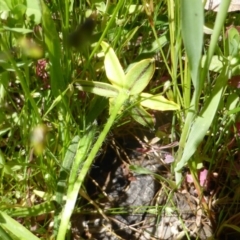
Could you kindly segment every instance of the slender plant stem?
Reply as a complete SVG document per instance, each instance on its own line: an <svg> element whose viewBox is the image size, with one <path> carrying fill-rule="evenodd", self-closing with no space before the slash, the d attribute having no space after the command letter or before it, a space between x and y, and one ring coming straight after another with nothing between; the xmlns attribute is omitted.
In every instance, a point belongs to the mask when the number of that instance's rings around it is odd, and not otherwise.
<svg viewBox="0 0 240 240"><path fill-rule="evenodd" d="M30 103L34 111L37 121L37 123L41 123L42 120L41 119L40 112L39 114L38 108L30 92L26 82L23 76L23 75L17 66L16 63L13 58L9 52L7 47L4 41L0 38L0 42L3 47L4 50L8 60L10 61L15 71L17 76L18 76L21 86L27 99Z"/></svg>
<svg viewBox="0 0 240 240"><path fill-rule="evenodd" d="M126 92L125 91L121 91L117 97L115 103L114 109L109 117L107 122L103 130L99 136L98 139L94 145L87 159L84 163L80 173L75 183L74 183L72 191L68 193L67 199L69 199L69 201L67 205L66 203L63 211L63 215L64 217L61 222L58 233L57 240L64 240L67 229L68 223L69 221L75 205L79 190L80 189L85 178L90 168L95 157L106 137L116 118L125 101L127 100L128 96Z"/></svg>

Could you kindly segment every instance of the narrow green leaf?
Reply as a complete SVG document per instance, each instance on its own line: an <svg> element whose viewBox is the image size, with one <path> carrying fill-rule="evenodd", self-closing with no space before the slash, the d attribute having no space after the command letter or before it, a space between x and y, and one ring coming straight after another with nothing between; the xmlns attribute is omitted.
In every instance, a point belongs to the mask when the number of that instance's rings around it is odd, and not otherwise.
<svg viewBox="0 0 240 240"><path fill-rule="evenodd" d="M66 202L63 209L61 207L62 212L55 220L55 231L57 234L57 240L61 240L65 239L65 236L71 216L75 206L80 187L82 187L77 183L76 179L78 176L82 176L82 165L86 158L92 146L93 139L96 132L97 124L94 122L85 132L83 136L82 135L77 145L77 152L76 147L75 142L71 147L73 151L76 151L73 155L69 152L71 160L74 154L74 160L71 166L70 174L68 180L68 187L66 197ZM59 220L61 221L59 227ZM90 165L88 169L89 171ZM76 139L77 141L77 136Z"/></svg>
<svg viewBox="0 0 240 240"><path fill-rule="evenodd" d="M200 86L199 75L199 69L202 52L203 38L204 16L203 14L204 12L202 0L182 0L181 3L182 35L184 44L188 58L189 64L190 65L192 81L195 88L198 90Z"/></svg>
<svg viewBox="0 0 240 240"><path fill-rule="evenodd" d="M59 175L59 177L57 185L56 197L56 201L61 207L61 205L63 201L63 197L66 193L66 191L67 183L70 172L74 158L75 158L78 146L78 142L79 142L80 138L79 136L75 136L72 140L68 148L64 158L62 164Z"/></svg>
<svg viewBox="0 0 240 240"><path fill-rule="evenodd" d="M154 59L146 59L134 64L127 73L123 87L128 90L130 91L130 95L133 95L141 93L145 88L147 86L153 75L155 70L155 63Z"/></svg>
<svg viewBox="0 0 240 240"><path fill-rule="evenodd" d="M126 45L127 47L127 45L137 32L139 30L140 26L137 26L131 30L128 31L124 37L125 37L125 41L124 42L121 46L120 51L121 53L121 49L125 47Z"/></svg>
<svg viewBox="0 0 240 240"><path fill-rule="evenodd" d="M94 122L95 118L96 120L97 118L108 105L108 99L100 96L95 95L94 97L89 104L89 106L86 113L86 122L87 124L93 122Z"/></svg>
<svg viewBox="0 0 240 240"><path fill-rule="evenodd" d="M10 216L13 217L25 217L38 216L43 214L50 213L50 212L55 210L55 205L53 201L51 201L47 200L47 201L37 205L33 205L32 207L20 207L12 208L8 209L6 213Z"/></svg>
<svg viewBox="0 0 240 240"><path fill-rule="evenodd" d="M39 240L39 238L38 238L22 225L15 220L9 216L4 212L0 211L0 226L15 236L16 236L17 239L22 240Z"/></svg>
<svg viewBox="0 0 240 240"><path fill-rule="evenodd" d="M146 93L141 93L140 95L141 101L141 105L148 108L161 111L175 110L179 110L180 108L180 106L174 102L167 99L161 95L154 95Z"/></svg>
<svg viewBox="0 0 240 240"><path fill-rule="evenodd" d="M43 0L41 0L42 14L42 24L44 32L44 40L46 44L49 53L49 57L51 65L50 64L51 85L51 89L55 97L57 97L61 91L65 90L67 86L63 77L64 75L62 71L61 60L61 50L59 36L52 18L52 16L49 10L45 4Z"/></svg>
<svg viewBox="0 0 240 240"><path fill-rule="evenodd" d="M230 228L234 230L239 233L240 233L240 227L237 226L233 224L229 224L225 223L221 226L222 230L224 228Z"/></svg>
<svg viewBox="0 0 240 240"><path fill-rule="evenodd" d="M79 84L75 87L78 89L82 91L84 91L99 95L99 96L110 97L116 97L119 93L119 92L118 88L112 85L106 83L90 81L78 80L79 81L75 81Z"/></svg>
<svg viewBox="0 0 240 240"><path fill-rule="evenodd" d="M168 36L167 38L167 34L164 34L162 35L157 39L154 38L154 41L152 42L150 47L148 46L143 46L143 50L140 54L140 55L145 54L158 52L160 48L159 47L159 43L161 47L164 47L169 41Z"/></svg>
<svg viewBox="0 0 240 240"><path fill-rule="evenodd" d="M106 42L102 42L101 45L105 53L105 58L104 62L106 74L109 81L115 86L119 88L123 88L124 83L125 79L125 75L121 65L114 51Z"/></svg>
<svg viewBox="0 0 240 240"><path fill-rule="evenodd" d="M70 172L72 167L72 165L78 149L78 145L80 140L80 136L75 136L72 140L68 148L64 158L63 161L60 171L56 192L56 206L54 221L54 234L57 235L60 223L60 215L64 201L64 196L66 195Z"/></svg>
<svg viewBox="0 0 240 240"><path fill-rule="evenodd" d="M27 34L33 32L33 30L32 29L20 28L12 28L5 26L3 26L3 29L10 31L19 33L23 34Z"/></svg>
<svg viewBox="0 0 240 240"><path fill-rule="evenodd" d="M61 95L57 96L54 100L51 105L46 111L43 117L43 120L48 114L48 113L52 111L52 109L54 109L62 100L63 96L65 96L65 95L69 90L69 88L66 89L66 90L61 93Z"/></svg>
<svg viewBox="0 0 240 240"><path fill-rule="evenodd" d="M209 67L210 64L214 53L215 53L216 45L218 44L219 38L220 33L221 35L222 28L224 25L224 21L225 21L229 6L231 2L231 0L223 0L225 1L221 1L219 9L214 25L213 34L212 34L210 43L207 54L206 60L204 66L201 76L203 82L205 80L208 73Z"/></svg>
<svg viewBox="0 0 240 240"><path fill-rule="evenodd" d="M96 155L100 148L104 140L106 139L106 135L109 133L110 129L114 123L119 111L128 98L126 91L122 90L118 95L116 101L115 109L113 110L111 115L110 115L106 124L105 125L103 130L96 140L96 142L88 155L86 161L84 161L83 165L80 172L77 177L76 181L69 180L69 186L67 196L67 201L64 207L60 225L58 233L57 240L64 240L70 218L76 202L79 191L92 164L94 159L95 159ZM90 145L83 142L83 147L88 146ZM93 137L88 139L92 141L93 141Z"/></svg>
<svg viewBox="0 0 240 240"><path fill-rule="evenodd" d="M158 174L157 174L146 168L136 165L130 165L129 167L129 171L130 170L138 174L143 174L150 175L154 176L154 177L162 182L164 182L168 183L171 187L173 190L174 188L175 190L176 186L175 182L170 180L163 177Z"/></svg>
<svg viewBox="0 0 240 240"><path fill-rule="evenodd" d="M177 164L175 170L176 172L181 171L182 167L186 164L195 152L198 146L201 142L206 134L212 122L218 108L219 103L222 96L223 91L228 79L228 69L225 68L217 79L216 81L217 81L211 94L208 99L207 99L203 108L199 115L200 116L197 116L195 121L192 126L184 149L183 154L180 160Z"/></svg>
<svg viewBox="0 0 240 240"><path fill-rule="evenodd" d="M9 240L13 240L6 232L0 225L0 239Z"/></svg>
<svg viewBox="0 0 240 240"><path fill-rule="evenodd" d="M140 106L136 106L136 107L131 108L130 112L131 118L132 116L134 120L144 126L147 127L153 128L154 126L154 120L153 116L152 116L145 110Z"/></svg>
<svg viewBox="0 0 240 240"><path fill-rule="evenodd" d="M218 12L214 26L213 32L208 50L207 52L206 59L204 62L204 66L202 70L201 71L201 83L203 84L207 77L208 72L209 70L209 66L211 62L212 58L219 40L219 36L221 33L223 25L224 27L224 22L226 18L227 12L229 5L231 2L231 0L223 0L225 1L221 1L219 12ZM189 140L189 135L193 122L193 120L195 116L195 112L199 111L198 110L197 105L198 107L198 100L201 92L200 89L196 89L196 90L193 95L193 96L188 113L186 118L181 137L179 144L179 148L176 161L176 164L184 160L180 160L184 158L182 158L183 150L185 147L187 137ZM177 171L175 174L176 182L180 183L181 181L182 175L180 171ZM185 158L185 163L189 160ZM193 153L192 153L188 156L191 157Z"/></svg>
<svg viewBox="0 0 240 240"><path fill-rule="evenodd" d="M146 168L136 165L130 165L129 168L129 170L136 172L134 173L143 174L148 174L152 175L154 173L152 171Z"/></svg>

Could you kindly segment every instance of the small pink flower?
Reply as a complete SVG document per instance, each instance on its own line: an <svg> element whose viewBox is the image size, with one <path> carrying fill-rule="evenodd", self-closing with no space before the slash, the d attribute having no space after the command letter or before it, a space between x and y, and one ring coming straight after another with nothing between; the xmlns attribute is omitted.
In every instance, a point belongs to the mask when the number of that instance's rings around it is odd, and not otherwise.
<svg viewBox="0 0 240 240"><path fill-rule="evenodd" d="M199 180L200 186L205 187L206 187L207 183L207 180L208 170L204 169L200 171L199 174Z"/></svg>
<svg viewBox="0 0 240 240"><path fill-rule="evenodd" d="M200 186L205 187L206 187L208 179L207 180L208 170L204 169L203 169L201 170L200 171L198 175L199 181ZM186 181L189 183L193 183L193 178L191 174L189 173L187 173L186 176Z"/></svg>
<svg viewBox="0 0 240 240"><path fill-rule="evenodd" d="M193 178L191 174L189 173L186 174L186 179L187 183L193 183Z"/></svg>
<svg viewBox="0 0 240 240"><path fill-rule="evenodd" d="M48 63L46 59L41 59L37 61L36 68L36 74L39 78L43 80L44 89L48 89L50 88L49 79L49 75L46 69L47 67L47 63Z"/></svg>
<svg viewBox="0 0 240 240"><path fill-rule="evenodd" d="M174 158L171 154L167 153L169 154L166 154L165 159L165 161L163 161L167 164L171 164L170 163L174 162Z"/></svg>

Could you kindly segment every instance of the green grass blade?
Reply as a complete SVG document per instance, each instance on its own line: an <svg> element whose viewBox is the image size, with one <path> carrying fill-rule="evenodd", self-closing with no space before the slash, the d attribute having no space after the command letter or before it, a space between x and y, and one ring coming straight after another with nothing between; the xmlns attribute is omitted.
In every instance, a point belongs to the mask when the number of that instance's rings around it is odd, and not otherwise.
<svg viewBox="0 0 240 240"><path fill-rule="evenodd" d="M96 155L103 143L119 112L122 107L122 106L129 96L123 91L118 95L116 99L116 103L112 112L103 130L99 136L97 140L84 163L76 181L75 183L74 174L72 179L70 179L69 184L69 190L67 196L67 201L63 210L62 219L59 230L57 238L57 240L64 240L68 225L70 217L72 213L77 197L78 193L89 170ZM90 146L92 144L86 144L86 142L84 143L86 146ZM85 156L84 152L79 152ZM87 139L91 141L93 140L91 139Z"/></svg>
<svg viewBox="0 0 240 240"><path fill-rule="evenodd" d="M56 196L57 208L55 214L54 227L55 235L57 235L58 228L60 224L59 214L60 214L64 200L63 199L66 194L67 190L68 181L72 165L75 157L76 157L76 153L78 148L78 143L80 139L79 136L75 136L72 140L68 148L60 170L59 179L57 185Z"/></svg>
<svg viewBox="0 0 240 240"><path fill-rule="evenodd" d="M8 208L6 212L9 216L14 217L25 217L38 216L43 214L50 213L50 212L55 210L55 206L53 202L54 201L48 201L35 205L34 205L30 207L16 207L9 209Z"/></svg>
<svg viewBox="0 0 240 240"><path fill-rule="evenodd" d="M236 226L236 225L224 223L225 224L221 225L220 229L223 230L225 228L229 229L230 228L234 230L239 233L240 233L240 227ZM220 233L220 230L219 231Z"/></svg>
<svg viewBox="0 0 240 240"><path fill-rule="evenodd" d="M196 90L200 92L199 69L201 59L203 42L203 28L204 24L203 7L202 0L182 0L181 10L182 20L182 34L183 40L187 55L191 71L191 75L193 84Z"/></svg>
<svg viewBox="0 0 240 240"><path fill-rule="evenodd" d="M228 69L229 68L225 67L222 72L216 80L216 84L213 89L202 110L198 116L197 116L195 121L192 126L187 140L181 160L177 164L175 171L180 171L182 168L187 162L195 152L198 146L201 142L206 134L212 122L218 108L219 103L221 99L223 91L226 85L228 78ZM180 180L179 177L178 175L177 182L181 181Z"/></svg>
<svg viewBox="0 0 240 240"><path fill-rule="evenodd" d="M89 107L87 111L86 118L86 122L89 123L94 122L95 118L96 120L97 118L103 110L107 107L109 102L107 98L101 97L96 95L92 100Z"/></svg>
<svg viewBox="0 0 240 240"><path fill-rule="evenodd" d="M0 225L0 239L9 240L13 240L5 231Z"/></svg>
<svg viewBox="0 0 240 240"><path fill-rule="evenodd" d="M193 119L197 113L197 107L196 103L199 102L195 100L199 99L200 90L196 89L192 98L191 105L187 114L181 137L179 144L179 148L176 159L176 166L175 171L176 182L180 184L181 178L180 168L186 164L189 159L194 153L196 150L196 148L203 137L201 132L199 138L193 135L198 133L200 129L196 128L196 122L193 123ZM214 29L206 59L204 63L204 67L202 70L200 78L201 82L200 87L201 88L206 78L209 68L218 40L226 15L230 2L230 0L226 0L221 2L220 8L215 22ZM206 131L207 126L210 127L212 119L206 120L208 119L200 119L200 117L197 117L198 119L197 123L199 127L203 127L204 135L206 134L207 130ZM201 116L204 111L208 112L207 110L211 111L211 105L209 101L213 99L214 95L213 96L213 92L208 100L205 104L204 109L200 115ZM226 75L227 77L226 68L221 75L225 81ZM194 125L196 130L198 131L194 133L192 129ZM217 111L213 111L212 113L210 112L211 117L215 116L211 115ZM217 84L213 90L216 91ZM200 126L202 124L206 124L206 126ZM224 87L225 83L224 81L222 87ZM193 141L191 141L191 137L193 137ZM187 150L191 150L188 154ZM219 93L223 90L221 89ZM222 95L217 95L218 97ZM222 74L224 74L224 78Z"/></svg>
<svg viewBox="0 0 240 240"><path fill-rule="evenodd" d="M29 100L30 103L34 111L38 123L41 122L41 117L39 113L39 111L36 103L34 100L34 99L31 94L28 86L26 80L23 75L15 60L9 52L9 51L5 42L0 37L0 43L3 47L4 51L6 55L6 57L10 62L12 67L16 73L20 82L25 95L27 100Z"/></svg>
<svg viewBox="0 0 240 240"><path fill-rule="evenodd" d="M39 240L39 238L38 238L34 235L22 225L15 220L9 216L4 212L0 211L0 227L7 230L9 232L15 236L16 236L17 239L22 240Z"/></svg>
<svg viewBox="0 0 240 240"><path fill-rule="evenodd" d="M62 69L61 62L61 50L59 37L57 32L56 27L52 19L51 13L45 4L43 0L41 1L42 11L42 23L44 31L44 40L47 47L49 53L49 57L51 65L50 67L51 83L51 89L53 93L54 96L57 97L61 91L65 90L66 86L66 84L63 77L64 75Z"/></svg>
<svg viewBox="0 0 240 240"><path fill-rule="evenodd" d="M61 219L60 226L58 230L57 240L61 240L65 239L65 235L67 230L70 218L74 208L79 190L81 186L77 185L78 189L74 188L76 184L76 179L78 172L80 175L82 174L82 170L79 172L80 167L81 163L85 160L88 153L92 144L93 139L95 134L96 128L95 124L86 131L85 135L82 136L79 140L79 141L77 145L77 151L76 153L72 152L72 151L76 151L76 143L72 143L71 149L71 153L70 151L67 156L72 158L74 153L74 162L72 163L71 170L68 182L68 186L67 193L66 203L64 207L61 215ZM56 229L57 227L59 222L57 220L56 225L57 223ZM77 138L76 136L74 142Z"/></svg>
<svg viewBox="0 0 240 240"><path fill-rule="evenodd" d="M124 0L120 0L120 2L119 0L114 8L114 12L113 12L111 17L109 21L106 22L106 27L105 27L103 32L98 42L91 53L91 55L90 55L87 63L86 66L89 66L90 62L92 59L94 55L97 51L99 47L102 43L102 42L107 34L109 30L112 26L113 25L114 25L115 20L119 12L119 11L124 3L125 2Z"/></svg>
<svg viewBox="0 0 240 240"><path fill-rule="evenodd" d="M219 12L218 12L214 26L213 33L211 37L211 39L205 62L201 79L202 82L205 81L209 67L211 63L212 58L217 44L219 40L219 36L224 25L224 21L225 21L228 9L231 2L231 0L223 0L225 1L221 1Z"/></svg>

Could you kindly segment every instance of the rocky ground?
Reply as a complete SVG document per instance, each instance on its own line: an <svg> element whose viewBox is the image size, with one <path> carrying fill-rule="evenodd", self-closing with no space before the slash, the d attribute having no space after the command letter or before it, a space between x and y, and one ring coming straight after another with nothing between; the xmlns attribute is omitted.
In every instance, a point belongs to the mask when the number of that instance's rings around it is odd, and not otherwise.
<svg viewBox="0 0 240 240"><path fill-rule="evenodd" d="M72 220L74 232L74 239L94 239L98 240L137 239L141 240L158 239L200 239L204 240L212 236L212 229L211 222L200 206L200 199L192 190L192 194L184 188L178 191L171 189L168 181L174 181L173 177L170 173L171 164L166 164L166 157L170 154L165 151L142 151L143 148L135 147L129 151L123 153L115 147L109 150L98 159L92 169L87 185L88 194L95 203L86 206L88 213L84 214L75 214ZM139 166L142 171L131 171L133 164L137 170ZM104 212L96 214L96 207Z"/></svg>

